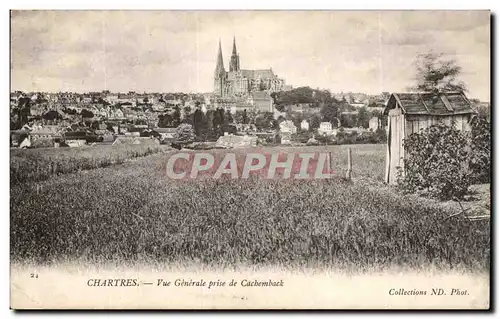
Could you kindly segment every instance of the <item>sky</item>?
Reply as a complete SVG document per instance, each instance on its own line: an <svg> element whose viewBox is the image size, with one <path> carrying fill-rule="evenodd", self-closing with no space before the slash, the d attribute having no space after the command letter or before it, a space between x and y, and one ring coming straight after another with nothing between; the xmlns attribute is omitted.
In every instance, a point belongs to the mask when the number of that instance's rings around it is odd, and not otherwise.
<svg viewBox="0 0 500 319"><path fill-rule="evenodd" d="M469 97L490 101L490 11L11 11L11 90L54 92L60 91L83 92L109 90L113 92L212 92L219 38L222 44L225 67L227 71L234 35L242 69L261 69L270 68L293 87L306 86L340 92L362 92L373 94L384 92L401 92L414 83L415 72L413 63L417 54L432 51L443 53L446 59L455 59L462 68L460 79L467 84Z"/></svg>

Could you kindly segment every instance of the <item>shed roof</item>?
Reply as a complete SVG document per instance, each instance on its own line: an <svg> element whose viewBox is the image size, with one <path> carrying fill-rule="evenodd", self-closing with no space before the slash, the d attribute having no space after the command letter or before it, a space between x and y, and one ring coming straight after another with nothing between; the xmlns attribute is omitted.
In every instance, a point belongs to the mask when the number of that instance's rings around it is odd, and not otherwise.
<svg viewBox="0 0 500 319"><path fill-rule="evenodd" d="M425 93L392 93L383 114L388 114L389 110L394 108L399 104L404 114L419 115L429 115L438 116L458 114L468 114L475 113L470 102L462 92L453 92L431 93L423 92Z"/></svg>

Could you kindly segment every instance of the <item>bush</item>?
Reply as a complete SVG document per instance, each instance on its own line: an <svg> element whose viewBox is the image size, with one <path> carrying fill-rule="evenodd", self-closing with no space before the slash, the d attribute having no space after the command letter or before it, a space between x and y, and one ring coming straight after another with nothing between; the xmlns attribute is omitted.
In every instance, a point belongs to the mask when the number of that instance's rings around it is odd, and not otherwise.
<svg viewBox="0 0 500 319"><path fill-rule="evenodd" d="M323 135L319 135L315 137L319 144L322 145L335 145L335 139L333 136Z"/></svg>
<svg viewBox="0 0 500 319"><path fill-rule="evenodd" d="M188 144L195 141L196 136L192 125L187 123L182 123L182 124L178 126L176 131L175 140L177 143L184 144Z"/></svg>
<svg viewBox="0 0 500 319"><path fill-rule="evenodd" d="M472 156L470 166L474 173L474 183L490 183L491 169L491 128L490 124L485 118L475 117L471 123L472 128L471 133L471 137L472 141L471 146L472 147L471 154Z"/></svg>
<svg viewBox="0 0 500 319"><path fill-rule="evenodd" d="M307 143L312 135L311 133L302 131L300 132L292 135L291 140L295 142L306 143Z"/></svg>
<svg viewBox="0 0 500 319"><path fill-rule="evenodd" d="M384 144L382 143L387 143L387 133L385 129L383 128L378 128L374 133L375 139L375 143L379 143Z"/></svg>
<svg viewBox="0 0 500 319"><path fill-rule="evenodd" d="M340 129L336 137L336 143L337 145L350 144L356 144L357 138L358 140L358 136L357 132L345 132L344 130L340 131Z"/></svg>
<svg viewBox="0 0 500 319"><path fill-rule="evenodd" d="M471 141L469 132L458 131L455 127L439 123L424 130L419 134L412 134L403 142L406 154L404 161L404 173L400 168L398 179L398 183L403 191L417 193L421 195L447 200L455 197L461 198L467 193L469 186L474 182L474 172L470 168L472 150L470 146Z"/></svg>
<svg viewBox="0 0 500 319"><path fill-rule="evenodd" d="M33 138L31 141L31 148L47 148L54 147L54 140L51 138L46 138L40 137L38 138Z"/></svg>

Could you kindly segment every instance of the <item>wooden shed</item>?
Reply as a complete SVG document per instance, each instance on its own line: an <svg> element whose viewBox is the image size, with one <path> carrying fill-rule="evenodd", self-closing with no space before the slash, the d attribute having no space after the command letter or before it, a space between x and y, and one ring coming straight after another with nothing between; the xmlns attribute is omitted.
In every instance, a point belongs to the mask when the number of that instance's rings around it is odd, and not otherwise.
<svg viewBox="0 0 500 319"><path fill-rule="evenodd" d="M464 94L460 92L447 92L445 93L395 93L391 94L384 112L388 117L387 144L386 170L385 181L390 184L395 184L397 176L397 167L403 168L403 161L405 154L402 141L413 133L418 133L422 130L441 121L446 125L450 125L454 122L457 129L462 130L470 130L470 121L475 112L471 106L470 102Z"/></svg>

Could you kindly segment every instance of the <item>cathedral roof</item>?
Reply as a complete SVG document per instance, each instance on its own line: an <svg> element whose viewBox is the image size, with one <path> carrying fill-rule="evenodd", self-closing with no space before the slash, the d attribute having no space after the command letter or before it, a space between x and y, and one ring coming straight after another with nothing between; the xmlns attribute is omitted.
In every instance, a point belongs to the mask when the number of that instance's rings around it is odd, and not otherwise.
<svg viewBox="0 0 500 319"><path fill-rule="evenodd" d="M262 69L260 70L241 70L243 75L244 76L250 79L255 79L259 78L259 77L263 79L274 78L275 76L272 70L270 69Z"/></svg>

